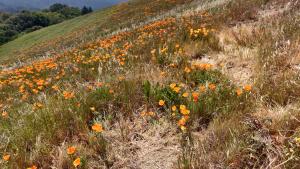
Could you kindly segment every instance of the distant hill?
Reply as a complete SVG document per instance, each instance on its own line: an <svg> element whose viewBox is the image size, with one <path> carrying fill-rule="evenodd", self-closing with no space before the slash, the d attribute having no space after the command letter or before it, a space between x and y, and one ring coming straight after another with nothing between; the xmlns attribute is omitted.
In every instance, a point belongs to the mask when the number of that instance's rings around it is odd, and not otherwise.
<svg viewBox="0 0 300 169"><path fill-rule="evenodd" d="M66 4L72 6L80 7L85 6L90 6L94 9L98 9L106 7L122 2L127 1L125 0L0 0L0 11L5 12L14 12L25 9L30 10L44 9L55 3L61 3Z"/></svg>

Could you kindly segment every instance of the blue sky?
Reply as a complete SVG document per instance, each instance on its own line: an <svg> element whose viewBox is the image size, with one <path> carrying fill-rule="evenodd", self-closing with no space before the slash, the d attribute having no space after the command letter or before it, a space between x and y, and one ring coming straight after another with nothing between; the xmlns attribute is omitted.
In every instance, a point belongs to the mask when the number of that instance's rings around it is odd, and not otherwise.
<svg viewBox="0 0 300 169"><path fill-rule="evenodd" d="M68 5L81 7L85 5L87 6L91 6L95 9L96 9L109 6L117 3L127 1L125 0L0 0L0 4L1 3L10 7L20 7L37 8L41 9L42 8L46 8L52 4L55 3L61 3L68 4Z"/></svg>

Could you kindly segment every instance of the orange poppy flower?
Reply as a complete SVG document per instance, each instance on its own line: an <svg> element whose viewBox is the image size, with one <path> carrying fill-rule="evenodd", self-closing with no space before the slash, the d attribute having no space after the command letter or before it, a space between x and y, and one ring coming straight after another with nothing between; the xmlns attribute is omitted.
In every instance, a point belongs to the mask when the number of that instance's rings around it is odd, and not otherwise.
<svg viewBox="0 0 300 169"><path fill-rule="evenodd" d="M174 105L173 107L172 105L172 111L176 111L177 109L178 108Z"/></svg>
<svg viewBox="0 0 300 169"><path fill-rule="evenodd" d="M181 113L184 115L189 115L190 114L190 110L186 109L181 109Z"/></svg>
<svg viewBox="0 0 300 169"><path fill-rule="evenodd" d="M160 106L164 106L165 105L165 101L163 100L159 100L159 104Z"/></svg>
<svg viewBox="0 0 300 169"><path fill-rule="evenodd" d="M179 87L174 87L173 91L175 91L176 93L180 93L179 92L181 88Z"/></svg>
<svg viewBox="0 0 300 169"><path fill-rule="evenodd" d="M171 85L170 83L170 88L173 89L177 86L175 85L177 84L173 83Z"/></svg>
<svg viewBox="0 0 300 169"><path fill-rule="evenodd" d="M71 155L75 153L76 149L76 147L72 146L68 148L67 149L67 154Z"/></svg>
<svg viewBox="0 0 300 169"><path fill-rule="evenodd" d="M209 87L210 90L215 90L216 89L216 85L214 84L210 84Z"/></svg>
<svg viewBox="0 0 300 169"><path fill-rule="evenodd" d="M81 163L81 159L79 157L77 158L73 161L73 165L76 167L78 167Z"/></svg>
<svg viewBox="0 0 300 169"><path fill-rule="evenodd" d="M237 89L236 92L237 96L238 96L242 95L243 91L241 89Z"/></svg>
<svg viewBox="0 0 300 169"><path fill-rule="evenodd" d="M3 155L2 159L5 161L9 161L10 157L10 155Z"/></svg>
<svg viewBox="0 0 300 169"><path fill-rule="evenodd" d="M186 119L185 118L181 118L178 122L179 127L180 126L184 126L186 123Z"/></svg>
<svg viewBox="0 0 300 169"><path fill-rule="evenodd" d="M245 85L244 88L244 90L249 92L250 91L252 90L252 86L250 85Z"/></svg>
<svg viewBox="0 0 300 169"><path fill-rule="evenodd" d="M195 92L193 92L192 94L193 98L193 101L196 102L197 102L199 97L199 93Z"/></svg>
<svg viewBox="0 0 300 169"><path fill-rule="evenodd" d="M186 98L187 97L189 96L189 93L186 92L181 95Z"/></svg>
<svg viewBox="0 0 300 169"><path fill-rule="evenodd" d="M201 92L205 92L206 88L204 85L201 85L199 88L199 89Z"/></svg>
<svg viewBox="0 0 300 169"><path fill-rule="evenodd" d="M151 116L155 116L155 113L151 111L147 113L149 114L147 115Z"/></svg>
<svg viewBox="0 0 300 169"><path fill-rule="evenodd" d="M64 91L63 94L64 98L67 99L71 99L75 97L75 96L74 92L70 92Z"/></svg>
<svg viewBox="0 0 300 169"><path fill-rule="evenodd" d="M180 128L182 131L186 131L186 127L181 125Z"/></svg>
<svg viewBox="0 0 300 169"><path fill-rule="evenodd" d="M186 66L184 70L186 73L190 73L191 71L191 69L187 67Z"/></svg>
<svg viewBox="0 0 300 169"><path fill-rule="evenodd" d="M92 130L96 132L102 132L103 130L103 128L101 124L97 123L96 123L92 126Z"/></svg>
<svg viewBox="0 0 300 169"><path fill-rule="evenodd" d="M37 169L37 168L34 164L32 167L26 168L29 169Z"/></svg>

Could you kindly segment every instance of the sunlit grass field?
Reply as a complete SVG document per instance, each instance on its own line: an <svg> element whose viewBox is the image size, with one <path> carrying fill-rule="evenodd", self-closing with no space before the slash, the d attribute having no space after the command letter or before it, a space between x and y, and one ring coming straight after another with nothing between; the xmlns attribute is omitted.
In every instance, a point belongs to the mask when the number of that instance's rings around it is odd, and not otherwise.
<svg viewBox="0 0 300 169"><path fill-rule="evenodd" d="M88 32L98 26L108 22L107 20L112 14L115 8L111 7L103 10L97 11L93 13L88 15L82 16L66 21L62 23L50 26L49 27L26 34L8 43L1 46L0 49L0 60L3 64L3 62L9 60L14 60L19 59L15 57L22 55L22 52L30 50L36 46L45 43L55 41L63 40L63 38L68 36L73 35L77 33L79 34L82 32ZM76 37L79 38L81 37Z"/></svg>

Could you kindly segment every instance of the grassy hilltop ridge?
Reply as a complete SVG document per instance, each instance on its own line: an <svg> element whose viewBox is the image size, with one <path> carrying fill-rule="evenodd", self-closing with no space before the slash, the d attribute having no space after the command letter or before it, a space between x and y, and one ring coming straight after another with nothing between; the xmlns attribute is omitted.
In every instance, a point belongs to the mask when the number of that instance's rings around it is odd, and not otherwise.
<svg viewBox="0 0 300 169"><path fill-rule="evenodd" d="M2 113L0 119L0 142L1 168L93 168L139 168L143 169L166 168L191 169L214 168L299 168L300 146L299 78L300 4L297 0L206 0L135 0L115 6L25 35L0 47L0 59L3 68L0 72L0 109Z"/></svg>
<svg viewBox="0 0 300 169"><path fill-rule="evenodd" d="M13 60L16 58L10 58L16 56L22 56L26 54L31 51L38 50L37 46L46 48L57 41L63 41L63 39L81 33L79 32L87 31L96 25L100 24L104 21L110 16L113 9L109 8L109 9L98 11L91 15L87 15L83 16L58 24L30 33L26 34L15 40L1 46L0 49L1 60L6 61L10 59Z"/></svg>

